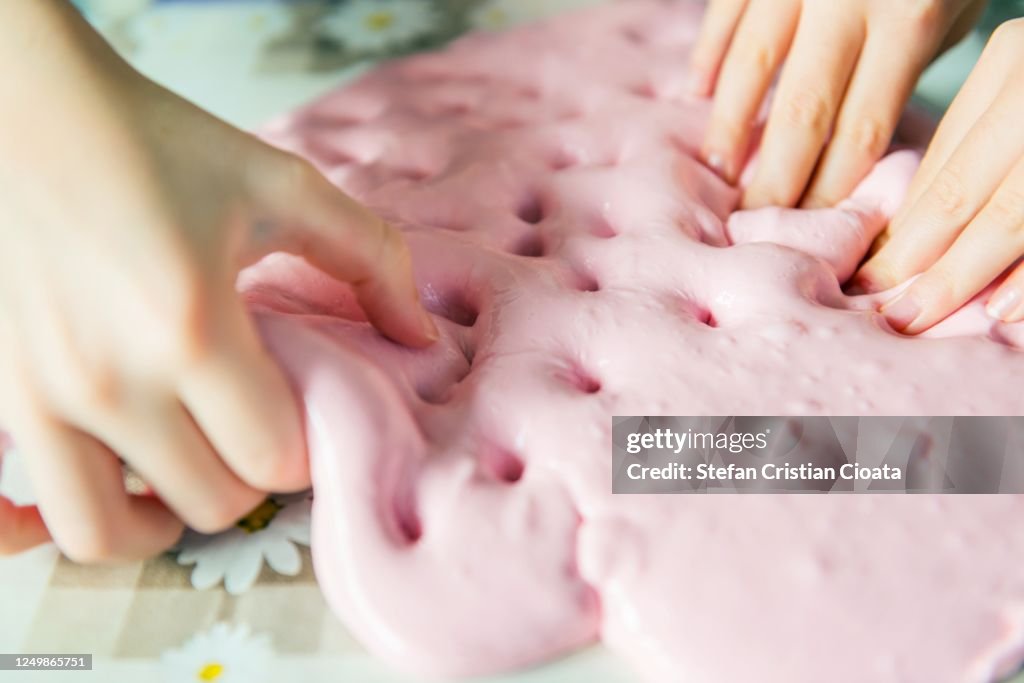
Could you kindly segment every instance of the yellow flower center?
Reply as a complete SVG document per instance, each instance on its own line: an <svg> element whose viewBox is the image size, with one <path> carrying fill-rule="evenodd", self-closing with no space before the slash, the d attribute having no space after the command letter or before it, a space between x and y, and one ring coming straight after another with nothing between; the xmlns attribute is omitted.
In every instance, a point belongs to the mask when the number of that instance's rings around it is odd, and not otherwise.
<svg viewBox="0 0 1024 683"><path fill-rule="evenodd" d="M236 524L247 533L255 533L264 529L269 525L283 506L271 498L269 497ZM214 679L202 679L205 680L216 680Z"/></svg>
<svg viewBox="0 0 1024 683"><path fill-rule="evenodd" d="M366 16L365 23L366 27L372 31L381 31L385 30L393 25L395 21L395 17L393 13L388 11L375 11Z"/></svg>
<svg viewBox="0 0 1024 683"><path fill-rule="evenodd" d="M492 26L501 26L508 22L508 16L504 9L498 8L491 8L486 15L486 22Z"/></svg>
<svg viewBox="0 0 1024 683"><path fill-rule="evenodd" d="M197 679L207 683L219 680L224 671L224 667L221 663L211 662L202 667L197 674Z"/></svg>

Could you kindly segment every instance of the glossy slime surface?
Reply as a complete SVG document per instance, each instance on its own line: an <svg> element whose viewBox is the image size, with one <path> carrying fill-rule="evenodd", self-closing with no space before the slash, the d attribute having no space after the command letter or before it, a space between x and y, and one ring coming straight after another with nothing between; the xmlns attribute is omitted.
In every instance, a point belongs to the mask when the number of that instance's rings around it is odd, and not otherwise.
<svg viewBox="0 0 1024 683"><path fill-rule="evenodd" d="M709 106L684 96L686 54L697 30L700 8L690 3L625 1L506 34L469 37L445 51L394 62L265 129L267 139L311 158L332 180L403 228L412 248L419 287L444 336L433 349L413 353L383 339L366 324L349 291L289 256L271 256L239 279L272 350L288 369L305 402L316 495L313 546L319 582L337 613L374 653L411 672L440 676L481 674L532 665L599 638L653 680L716 683L757 680L763 683L981 683L1009 673L1024 655L1024 500L1018 496L611 496L610 416L673 414L1024 414L1024 329L990 321L975 301L920 340L895 335L874 310L877 299L846 297L839 289L896 207L918 162L915 152L895 152L837 209L806 212L773 210L731 214L737 195L693 158Z"/></svg>

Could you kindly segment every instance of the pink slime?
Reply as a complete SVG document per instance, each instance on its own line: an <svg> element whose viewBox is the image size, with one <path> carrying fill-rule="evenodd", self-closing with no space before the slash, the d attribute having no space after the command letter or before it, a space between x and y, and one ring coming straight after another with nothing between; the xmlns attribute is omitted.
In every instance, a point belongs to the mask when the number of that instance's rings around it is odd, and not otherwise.
<svg viewBox="0 0 1024 683"><path fill-rule="evenodd" d="M1024 326L992 322L975 301L920 340L895 335L874 310L878 298L847 298L839 288L898 205L919 159L914 152L897 152L883 161L848 200L834 210L734 212L736 194L694 159L709 105L685 97L686 57L700 18L695 3L621 2L508 33L465 38L445 51L394 62L266 129L267 139L311 158L334 182L402 227L411 245L420 292L444 334L435 348L415 353L384 340L366 324L349 291L291 257L273 256L244 274L240 283L260 316L267 343L290 372L305 402L315 490L313 549L319 581L332 607L369 649L398 667L434 676L476 675L533 665L599 638L653 680L716 683L757 680L763 683L983 683L1013 671L1024 650L1024 496L611 496L611 415L861 414L868 415L1021 414Z"/></svg>

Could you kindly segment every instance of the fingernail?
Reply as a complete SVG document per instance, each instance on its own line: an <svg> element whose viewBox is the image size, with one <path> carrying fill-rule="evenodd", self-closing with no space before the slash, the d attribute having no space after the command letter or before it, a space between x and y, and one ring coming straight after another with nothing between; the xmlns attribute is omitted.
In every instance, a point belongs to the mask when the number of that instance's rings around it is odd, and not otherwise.
<svg viewBox="0 0 1024 683"><path fill-rule="evenodd" d="M435 342L439 340L440 334L436 324L426 309L420 308L420 315L426 335L431 342Z"/></svg>
<svg viewBox="0 0 1024 683"><path fill-rule="evenodd" d="M867 275L862 272L858 272L852 279L849 286L849 291L861 294L872 294L878 292L885 288L879 286Z"/></svg>
<svg viewBox="0 0 1024 683"><path fill-rule="evenodd" d="M1019 289L1011 288L999 293L989 301L986 307L987 314L993 318L1006 321L1017 308L1021 301L1021 294Z"/></svg>
<svg viewBox="0 0 1024 683"><path fill-rule="evenodd" d="M908 293L904 293L891 302L882 307L881 312L891 325L896 329L901 331L906 329L920 316L922 309L916 298Z"/></svg>
<svg viewBox="0 0 1024 683"><path fill-rule="evenodd" d="M708 166L720 176L728 181L728 179L726 164L724 156L718 153L713 152L706 155L706 162Z"/></svg>

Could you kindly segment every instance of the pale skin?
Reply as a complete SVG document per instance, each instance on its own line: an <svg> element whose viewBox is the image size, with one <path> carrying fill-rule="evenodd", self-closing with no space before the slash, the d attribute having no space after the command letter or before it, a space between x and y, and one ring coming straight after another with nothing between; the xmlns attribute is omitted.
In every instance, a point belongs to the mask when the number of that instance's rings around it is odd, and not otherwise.
<svg viewBox="0 0 1024 683"><path fill-rule="evenodd" d="M985 8L985 1L967 0L710 0L701 33L692 55L693 92L715 100L702 154L706 162L732 183L737 180L751 146L759 108L777 74L778 82L762 137L757 167L741 198L744 209L773 205L815 207L830 206L845 198L887 149L900 115L922 70L944 49L963 37ZM851 281L856 291L884 291L919 275L905 290L881 307L893 328L910 335L925 331L1005 275L987 300L987 312L995 319L1011 323L1024 319L1024 266L1014 264L1024 255L1024 108L1024 22L1015 19L1001 26L943 119L902 206L872 255Z"/></svg>
<svg viewBox="0 0 1024 683"><path fill-rule="evenodd" d="M310 485L301 414L288 380L266 350L233 285L240 269L275 250L299 254L330 275L351 284L373 325L397 343L423 348L437 339L437 330L418 300L408 252L400 233L326 181L311 165L233 128L142 77L121 60L63 0L0 3L0 85L6 96L0 116L0 423L15 436L39 505L18 508L0 497L0 554L16 552L51 539L72 559L87 562L122 561L152 555L174 544L185 524L208 533L228 528L262 501L268 491L300 490ZM155 495L129 495L123 486L121 457L149 484Z"/></svg>

